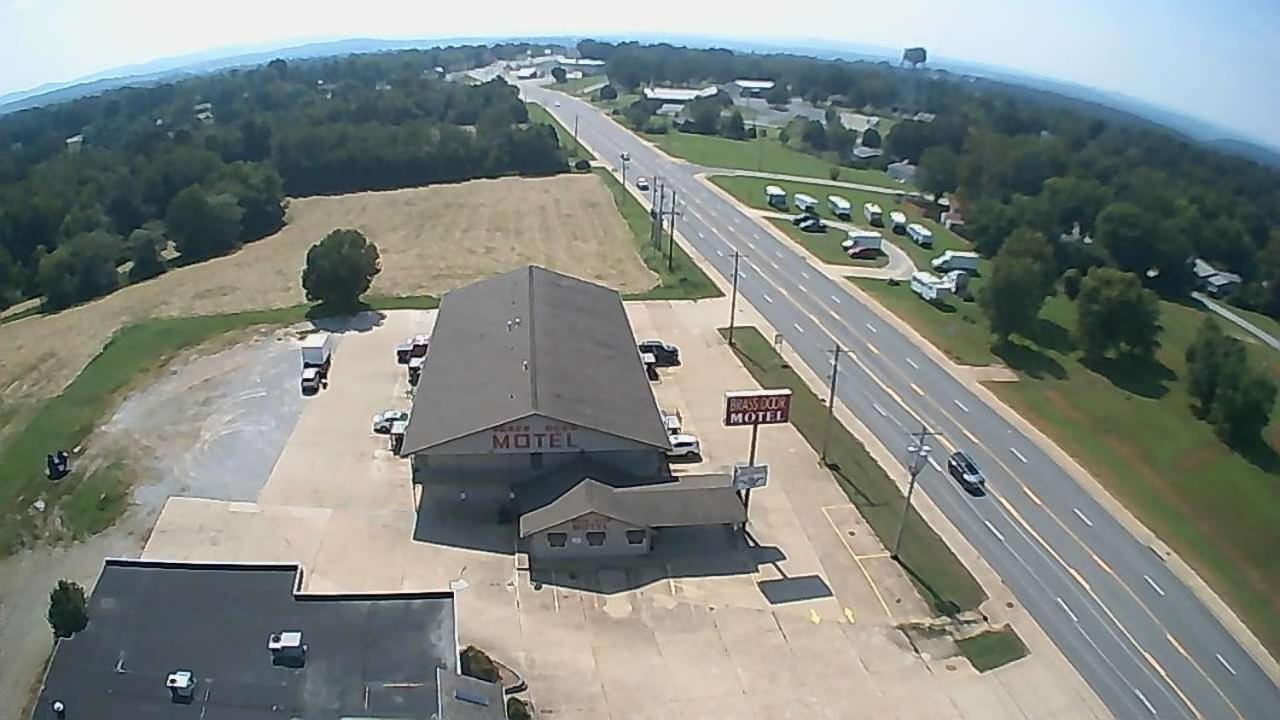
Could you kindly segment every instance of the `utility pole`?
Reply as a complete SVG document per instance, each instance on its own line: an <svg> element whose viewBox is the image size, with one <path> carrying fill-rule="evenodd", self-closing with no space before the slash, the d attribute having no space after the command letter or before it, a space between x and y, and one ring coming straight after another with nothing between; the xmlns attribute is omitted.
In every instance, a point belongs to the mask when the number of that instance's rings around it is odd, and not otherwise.
<svg viewBox="0 0 1280 720"><path fill-rule="evenodd" d="M626 186L627 164L628 160L625 153L620 154L622 177L622 183L624 190ZM575 140L576 138L576 119L575 121Z"/></svg>
<svg viewBox="0 0 1280 720"><path fill-rule="evenodd" d="M891 557L895 560L900 560L899 551L908 514L911 508L911 500L916 484L917 477L922 470L932 449L924 443L927 437L942 434L929 429L922 423L920 432L911 434L912 439L907 448L909 457L908 468L910 478L903 511L893 546Z"/></svg>
<svg viewBox="0 0 1280 720"><path fill-rule="evenodd" d="M679 214L676 209L677 205L676 199L677 195L673 189L672 198L671 222L668 243L668 273L673 272L674 242L675 223L676 218Z"/></svg>
<svg viewBox="0 0 1280 720"><path fill-rule="evenodd" d="M732 288L730 318L727 338L731 348L733 345L733 339L736 317L736 302L738 294L739 262L742 254L735 250L733 253L733 261Z"/></svg>
<svg viewBox="0 0 1280 720"><path fill-rule="evenodd" d="M661 185L658 189L658 203L656 207L656 212L652 226L651 241L655 248L660 250L661 242L663 231L665 200L665 190Z"/></svg>
<svg viewBox="0 0 1280 720"><path fill-rule="evenodd" d="M828 455L829 443L834 422L834 403L836 395L837 380L838 376L839 360L845 351L837 342L832 350L826 351L832 354L832 366L829 390L828 407L828 417L823 439L821 454L821 461L824 466L828 463Z"/></svg>
<svg viewBox="0 0 1280 720"><path fill-rule="evenodd" d="M578 135L578 130L579 116L575 113L575 119L574 123L573 136L576 142Z"/></svg>

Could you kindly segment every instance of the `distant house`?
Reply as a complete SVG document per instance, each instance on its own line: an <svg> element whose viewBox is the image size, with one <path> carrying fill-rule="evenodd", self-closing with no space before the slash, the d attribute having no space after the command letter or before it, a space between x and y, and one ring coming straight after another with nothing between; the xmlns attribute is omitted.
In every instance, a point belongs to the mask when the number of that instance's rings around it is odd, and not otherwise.
<svg viewBox="0 0 1280 720"><path fill-rule="evenodd" d="M733 81L732 85L735 86L739 95L745 97L760 97L775 86L775 82L771 80L738 79Z"/></svg>
<svg viewBox="0 0 1280 720"><path fill-rule="evenodd" d="M539 76L538 69L534 67L529 67L525 68L521 68L514 73L517 80L528 80L537 78Z"/></svg>
<svg viewBox="0 0 1280 720"><path fill-rule="evenodd" d="M1199 288L1211 296L1220 297L1230 294L1238 290L1242 283L1242 278L1237 274L1219 270L1206 261L1196 257L1193 261L1193 271L1196 276Z"/></svg>
<svg viewBox="0 0 1280 720"><path fill-rule="evenodd" d="M851 153L854 158L860 160L869 160L881 157L884 153L881 148L872 148L860 145L853 148Z"/></svg>
<svg viewBox="0 0 1280 720"><path fill-rule="evenodd" d="M603 73L606 65L606 61L598 59L588 58L577 58L557 57L556 64L568 72L576 72L581 73L580 77L597 75Z"/></svg>
<svg viewBox="0 0 1280 720"><path fill-rule="evenodd" d="M686 104L700 98L712 97L719 93L719 87L713 86L699 89L675 88L663 88L647 87L643 89L644 99L656 101L666 104Z"/></svg>
<svg viewBox="0 0 1280 720"><path fill-rule="evenodd" d="M1059 242L1066 244L1077 243L1088 245L1092 244L1093 240L1091 236L1082 233L1079 223L1075 223L1071 232L1059 234Z"/></svg>
<svg viewBox="0 0 1280 720"><path fill-rule="evenodd" d="M910 118L911 119L918 122L931 123L936 119L936 115L932 113L919 112Z"/></svg>
<svg viewBox="0 0 1280 720"><path fill-rule="evenodd" d="M918 167L905 160L889 164L886 169L891 178L902 183L914 183L917 175Z"/></svg>
<svg viewBox="0 0 1280 720"><path fill-rule="evenodd" d="M196 120L203 124L211 124L214 120L214 116L212 110L213 106L211 102L202 102L193 106L193 112Z"/></svg>
<svg viewBox="0 0 1280 720"><path fill-rule="evenodd" d="M68 153L74 154L80 152L83 145L84 138L82 134L76 134L76 135L69 137L64 140L65 146Z"/></svg>

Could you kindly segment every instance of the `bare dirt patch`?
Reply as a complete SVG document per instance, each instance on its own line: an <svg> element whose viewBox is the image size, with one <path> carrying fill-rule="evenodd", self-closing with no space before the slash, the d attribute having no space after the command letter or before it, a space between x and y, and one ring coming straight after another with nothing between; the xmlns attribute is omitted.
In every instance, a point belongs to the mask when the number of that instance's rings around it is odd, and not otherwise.
<svg viewBox="0 0 1280 720"><path fill-rule="evenodd" d="M413 189L291 200L286 228L229 256L175 270L97 301L50 316L19 320L0 326L0 422L8 426L34 403L58 393L97 354L113 332L128 322L152 317L220 313L295 305L304 301L299 276L308 247L336 227L360 228L380 249L384 267L371 292L381 295L437 294L484 277L533 262L612 286L625 293L643 291L653 286L657 279L646 269L606 187L593 175L577 175L535 179L510 178Z"/></svg>

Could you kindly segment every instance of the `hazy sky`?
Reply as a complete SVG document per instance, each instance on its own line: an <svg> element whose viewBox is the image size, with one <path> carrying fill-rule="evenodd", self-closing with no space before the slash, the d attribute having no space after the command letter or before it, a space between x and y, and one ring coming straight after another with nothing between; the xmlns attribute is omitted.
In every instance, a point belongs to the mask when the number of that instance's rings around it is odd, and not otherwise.
<svg viewBox="0 0 1280 720"><path fill-rule="evenodd" d="M1280 147L1280 0L962 0L895 0L872 2L825 0L781 4L755 0L545 0L464 2L435 0L296 1L292 0L0 0L0 94L82 76L117 66L222 47L338 37L402 37L662 33L759 40L812 40L897 47L924 44L932 55L977 62L1119 92L1200 117Z"/></svg>

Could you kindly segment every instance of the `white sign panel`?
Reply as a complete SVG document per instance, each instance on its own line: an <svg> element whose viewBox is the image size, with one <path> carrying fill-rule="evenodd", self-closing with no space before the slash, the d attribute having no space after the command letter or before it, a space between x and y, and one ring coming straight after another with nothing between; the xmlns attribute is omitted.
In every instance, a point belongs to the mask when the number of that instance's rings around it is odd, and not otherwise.
<svg viewBox="0 0 1280 720"><path fill-rule="evenodd" d="M743 463L739 463L734 465L733 474L733 483L735 490L741 491L763 487L767 484L768 474L768 464L747 465Z"/></svg>

